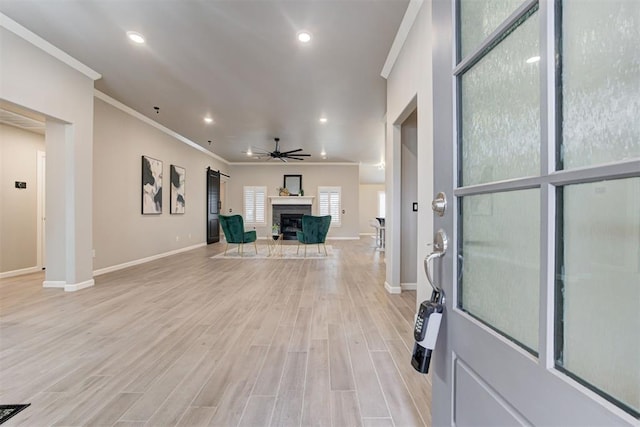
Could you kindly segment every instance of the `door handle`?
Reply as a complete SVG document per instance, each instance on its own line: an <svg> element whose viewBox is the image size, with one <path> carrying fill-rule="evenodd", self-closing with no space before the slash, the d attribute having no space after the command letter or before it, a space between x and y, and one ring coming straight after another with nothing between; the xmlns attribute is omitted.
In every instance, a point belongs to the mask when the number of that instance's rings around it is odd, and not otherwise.
<svg viewBox="0 0 640 427"><path fill-rule="evenodd" d="M434 251L425 257L424 262L424 268L427 279L429 283L435 292L441 292L441 288L437 287L433 279L430 272L430 261L442 257L445 253L438 251Z"/></svg>
<svg viewBox="0 0 640 427"><path fill-rule="evenodd" d="M445 255L448 245L448 238L445 231L441 228L434 237L434 251L425 257L424 262L424 268L427 279L434 292L438 293L444 297L444 293L441 286L438 286L433 279L430 270L430 261L440 258Z"/></svg>

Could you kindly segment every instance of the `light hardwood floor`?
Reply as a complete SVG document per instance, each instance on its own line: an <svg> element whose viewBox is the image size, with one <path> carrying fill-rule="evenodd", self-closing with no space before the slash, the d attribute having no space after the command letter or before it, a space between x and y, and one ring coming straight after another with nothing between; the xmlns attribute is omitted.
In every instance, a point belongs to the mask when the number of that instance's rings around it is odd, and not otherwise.
<svg viewBox="0 0 640 427"><path fill-rule="evenodd" d="M369 238L358 241L332 241L334 256L325 260L237 259L209 259L224 249L221 243L97 277L95 287L72 293L42 288L42 273L0 280L0 404L31 402L30 407L7 422L6 426L144 426L176 425L181 426L430 426L431 378L416 373L410 365L415 291L391 296L383 288L385 268L381 254L374 249ZM266 251L265 241L258 249Z"/></svg>

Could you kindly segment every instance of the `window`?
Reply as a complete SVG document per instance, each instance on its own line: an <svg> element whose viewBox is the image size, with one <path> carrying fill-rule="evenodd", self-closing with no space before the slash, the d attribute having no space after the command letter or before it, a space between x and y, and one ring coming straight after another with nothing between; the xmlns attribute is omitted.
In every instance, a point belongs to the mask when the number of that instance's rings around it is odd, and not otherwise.
<svg viewBox="0 0 640 427"><path fill-rule="evenodd" d="M319 215L332 215L331 224L333 226L341 226L341 187L318 187L319 209Z"/></svg>
<svg viewBox="0 0 640 427"><path fill-rule="evenodd" d="M378 191L378 217L381 218L385 218L386 208L386 193L383 191Z"/></svg>
<svg viewBox="0 0 640 427"><path fill-rule="evenodd" d="M266 187L254 186L244 186L244 219L246 223L253 224L259 224L263 225L266 224Z"/></svg>

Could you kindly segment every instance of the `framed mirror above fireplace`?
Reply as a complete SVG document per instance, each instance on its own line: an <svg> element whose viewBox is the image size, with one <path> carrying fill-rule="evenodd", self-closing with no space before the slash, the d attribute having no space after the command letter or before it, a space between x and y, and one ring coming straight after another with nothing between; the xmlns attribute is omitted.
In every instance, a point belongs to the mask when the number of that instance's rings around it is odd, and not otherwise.
<svg viewBox="0 0 640 427"><path fill-rule="evenodd" d="M284 182L283 187L287 189L290 196L295 196L299 195L302 188L302 175L284 175Z"/></svg>

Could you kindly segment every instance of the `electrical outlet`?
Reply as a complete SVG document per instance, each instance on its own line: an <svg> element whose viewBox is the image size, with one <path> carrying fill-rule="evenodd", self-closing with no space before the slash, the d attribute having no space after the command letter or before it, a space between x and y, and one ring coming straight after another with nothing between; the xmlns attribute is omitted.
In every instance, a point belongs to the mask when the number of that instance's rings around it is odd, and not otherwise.
<svg viewBox="0 0 640 427"><path fill-rule="evenodd" d="M92 251L92 257L95 258L96 256L96 252L94 248Z"/></svg>

